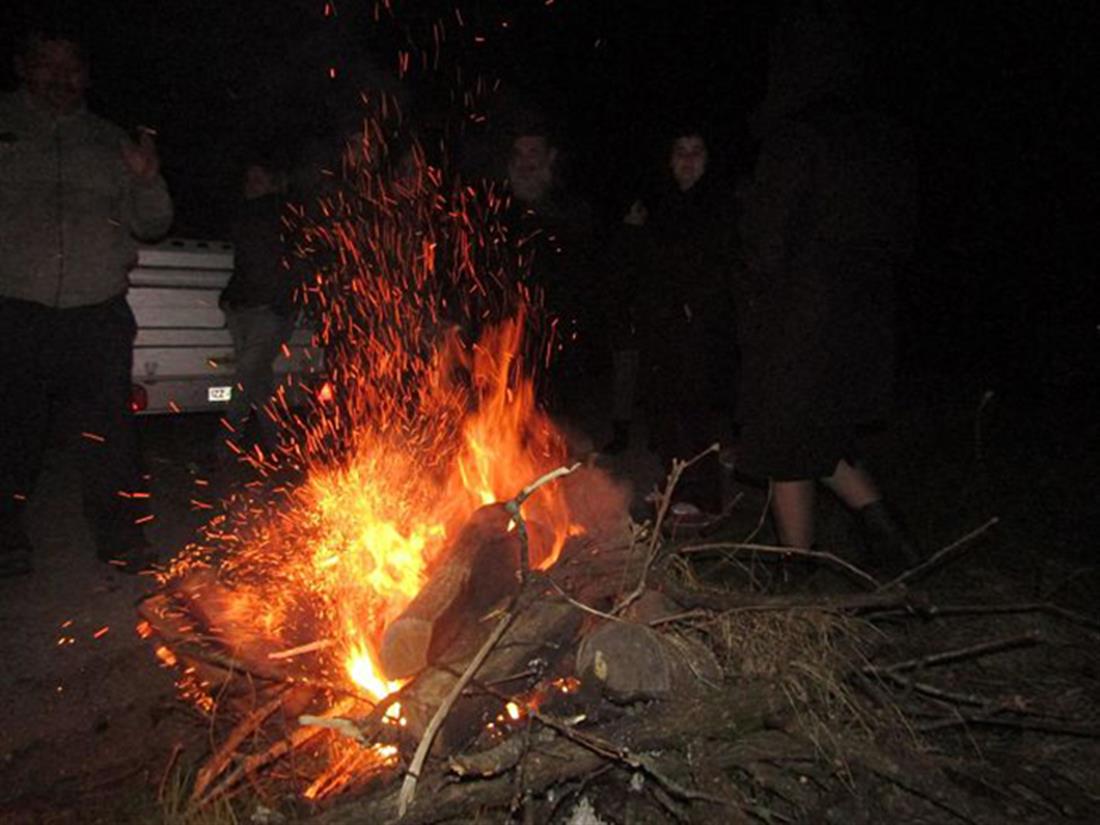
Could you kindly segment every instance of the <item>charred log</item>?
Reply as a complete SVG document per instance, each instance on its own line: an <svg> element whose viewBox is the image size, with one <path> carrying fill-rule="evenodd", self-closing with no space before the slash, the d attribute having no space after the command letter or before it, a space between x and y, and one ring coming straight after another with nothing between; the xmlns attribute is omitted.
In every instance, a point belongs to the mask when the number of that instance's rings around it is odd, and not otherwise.
<svg viewBox="0 0 1100 825"><path fill-rule="evenodd" d="M472 515L416 597L385 630L379 651L380 665L389 679L407 679L420 672L454 642L461 627L484 614L492 605L514 592L518 586L519 541L515 533L507 532L511 517L501 504L482 507Z"/></svg>

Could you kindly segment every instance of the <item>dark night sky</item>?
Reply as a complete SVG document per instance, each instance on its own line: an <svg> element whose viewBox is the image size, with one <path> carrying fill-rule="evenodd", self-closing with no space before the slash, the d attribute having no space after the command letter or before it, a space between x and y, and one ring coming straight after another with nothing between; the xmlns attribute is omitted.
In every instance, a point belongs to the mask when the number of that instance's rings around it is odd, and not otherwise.
<svg viewBox="0 0 1100 825"><path fill-rule="evenodd" d="M572 182L610 218L639 191L656 159L663 124L693 114L711 124L717 154L731 171L743 172L753 160L745 119L762 90L769 28L780 3L753 0L391 0L394 16L373 21L374 0L339 0L335 17L324 15L325 0L109 1L90 4L95 107L123 125L150 124L158 128L165 171L178 201L180 233L219 234L234 187L233 162L249 146L274 146L292 157L310 136L327 129L326 104L345 99L361 80L392 74L400 48L435 58L432 24L441 21L446 34L435 72L414 71L404 85L411 119L437 125L461 74L466 88L478 77L501 80L510 95L556 115L567 143ZM993 330L985 337L999 345L1026 332L1028 340L1068 328L1080 349L1097 357L1097 314L1088 301L1095 275L1092 213L1097 191L1093 3L1056 0L974 0L962 4L914 0L851 2L865 47L872 97L911 125L921 151L924 211L921 257L905 288L923 336L935 337L940 317L953 319L956 337L972 319ZM14 84L9 57L17 15L1 19L5 88Z"/></svg>

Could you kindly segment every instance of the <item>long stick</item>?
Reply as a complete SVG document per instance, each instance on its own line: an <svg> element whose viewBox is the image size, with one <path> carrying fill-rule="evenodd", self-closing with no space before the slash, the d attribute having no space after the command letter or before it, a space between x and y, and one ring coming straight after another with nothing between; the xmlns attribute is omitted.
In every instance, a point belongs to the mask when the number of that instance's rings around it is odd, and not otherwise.
<svg viewBox="0 0 1100 825"><path fill-rule="evenodd" d="M404 778L398 800L398 819L403 818L415 794L417 782L433 741L453 705L518 614L514 603L501 618L492 632L434 714L423 735Z"/></svg>
<svg viewBox="0 0 1100 825"><path fill-rule="evenodd" d="M505 508L513 517L516 524L517 534L520 540L520 578L521 584L525 584L530 572L530 565L528 539L526 524L521 511L522 504L538 489L549 482L572 473L582 466L579 461L570 466L563 466L545 474L538 479L524 487L514 498L504 503Z"/></svg>
<svg viewBox="0 0 1100 825"><path fill-rule="evenodd" d="M970 658L975 658L1013 648L1035 644L1041 641L1038 631L1032 631L1025 634L1005 639L988 642L957 649L914 658L893 664L881 666L871 665L863 668L864 672L869 674L880 675L886 672L897 673L903 671L957 661Z"/></svg>
<svg viewBox="0 0 1100 825"><path fill-rule="evenodd" d="M521 510L522 504L538 489L549 482L570 474L583 465L578 462L570 466L563 466L547 473L525 487L512 499L505 503L505 508L515 519L521 546L520 570L521 590L511 601L492 632L434 714L423 735L407 771L400 790L398 819L403 818L414 796L419 776L433 741L453 705L505 632L522 610L520 599L526 587L530 573L526 527Z"/></svg>
<svg viewBox="0 0 1100 825"><path fill-rule="evenodd" d="M1073 725L1062 723L990 716L977 716L959 713L957 716L917 726L916 730L920 732L930 732L952 727L971 725L981 725L1008 728L1081 738L1100 739L1100 728L1094 727Z"/></svg>
<svg viewBox="0 0 1100 825"><path fill-rule="evenodd" d="M196 808L201 808L228 791L242 778L289 753L324 732L325 728L313 727L300 727L294 730L287 736L274 743L269 749L261 753L250 755L243 760L203 799L196 804ZM353 708L356 700L345 698L336 703L328 712L333 716L343 716Z"/></svg>
<svg viewBox="0 0 1100 825"><path fill-rule="evenodd" d="M1061 618L1094 631L1100 631L1100 621L1080 614L1061 606L1047 602L1023 602L1016 604L980 604L930 605L921 607L915 611L924 616L975 616L1020 613L1043 613ZM900 614L896 609L878 615L883 618ZM906 608L903 614L908 615L914 612L911 608Z"/></svg>
<svg viewBox="0 0 1100 825"><path fill-rule="evenodd" d="M971 705L979 707L988 707L992 704L993 700L975 694L961 693L944 690L929 684L916 681L893 671L885 670L875 675L885 680L893 682L906 689L937 699L957 704Z"/></svg>
<svg viewBox="0 0 1100 825"><path fill-rule="evenodd" d="M890 585L881 585L878 580L858 567L831 553L801 548L739 542L728 542L691 545L679 548L677 552L684 554L735 550L746 550L782 556L791 556L818 560L834 564L844 569L866 584L875 589L882 590L889 589Z"/></svg>
<svg viewBox="0 0 1100 825"><path fill-rule="evenodd" d="M286 698L284 688L273 698L259 708L254 710L238 723L226 738L218 749L204 765L197 774L191 796L192 801L199 799L213 780L217 778L229 764L241 743L256 730L282 705Z"/></svg>
<svg viewBox="0 0 1100 825"><path fill-rule="evenodd" d="M939 564L942 559L957 549L968 543L999 523L999 517L993 517L982 525L941 549L928 559L920 564L904 572L883 585L878 589L889 589L921 575Z"/></svg>

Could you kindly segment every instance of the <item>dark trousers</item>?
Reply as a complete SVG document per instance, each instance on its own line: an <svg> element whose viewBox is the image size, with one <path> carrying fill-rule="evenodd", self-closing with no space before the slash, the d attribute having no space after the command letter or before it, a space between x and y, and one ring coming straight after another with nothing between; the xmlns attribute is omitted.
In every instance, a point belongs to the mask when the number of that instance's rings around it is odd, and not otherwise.
<svg viewBox="0 0 1100 825"><path fill-rule="evenodd" d="M674 458L684 461L693 458L719 439L721 433L715 423L719 417L715 402L716 391L710 360L715 346L700 323L673 317L660 329L654 327L653 332L645 337L641 354L640 379L645 398L650 447L656 452L667 472ZM721 475L717 455L711 454L684 471L673 498L690 502L708 511L717 512L721 507Z"/></svg>
<svg viewBox="0 0 1100 825"><path fill-rule="evenodd" d="M10 524L21 517L22 506L31 495L42 466L44 450L54 437L74 455L81 478L84 512L101 556L124 552L145 541L139 521L149 510L141 478L135 426L129 406L133 344L136 331L135 319L123 295L97 305L58 310L32 302L0 298L0 518Z"/></svg>
<svg viewBox="0 0 1100 825"><path fill-rule="evenodd" d="M238 436L242 432L247 419L252 416L257 428L262 446L267 450L273 450L278 444L278 427L264 408L271 399L275 387L274 364L283 344L290 338L294 328L294 319L280 314L268 306L226 309L226 321L233 341L235 356L235 386L225 417ZM225 433L219 433L219 442L224 441Z"/></svg>

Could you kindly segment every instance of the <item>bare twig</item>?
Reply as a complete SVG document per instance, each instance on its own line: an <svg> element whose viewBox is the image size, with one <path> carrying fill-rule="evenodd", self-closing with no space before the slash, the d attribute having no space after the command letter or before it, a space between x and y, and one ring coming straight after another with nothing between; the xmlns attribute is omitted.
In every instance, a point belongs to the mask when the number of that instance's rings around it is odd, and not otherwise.
<svg viewBox="0 0 1100 825"><path fill-rule="evenodd" d="M324 732L323 728L313 726L300 727L292 732L289 736L282 738L264 752L252 755L244 759L223 779L221 783L208 793L195 807L201 808L226 793L242 778L279 759ZM355 699L345 698L336 703L328 712L333 716L344 716L354 705Z"/></svg>
<svg viewBox="0 0 1100 825"><path fill-rule="evenodd" d="M765 501L758 520L752 531L744 538L742 543L752 543L763 528L769 512L772 499L773 487L769 483Z"/></svg>
<svg viewBox="0 0 1100 825"><path fill-rule="evenodd" d="M999 523L999 517L993 517L979 527L944 547L924 562L904 572L881 586L880 589L888 589L899 585L923 575L936 566L947 556L959 548L969 543Z"/></svg>
<svg viewBox="0 0 1100 825"><path fill-rule="evenodd" d="M157 800L163 802L168 781L171 774L183 749L183 745L177 741L174 745L164 768L161 779L158 785Z"/></svg>
<svg viewBox="0 0 1100 825"><path fill-rule="evenodd" d="M367 744L368 740L359 726L352 720L340 717L330 718L303 714L298 719L299 724L306 727L318 727L332 730L361 744Z"/></svg>
<svg viewBox="0 0 1100 825"><path fill-rule="evenodd" d="M1005 639L977 644L971 646L915 658L889 665L868 665L863 668L864 672L870 675L881 675L887 672L894 673L968 659L975 658L1006 650L1035 644L1041 641L1038 631L1031 631L1025 634Z"/></svg>
<svg viewBox="0 0 1100 825"><path fill-rule="evenodd" d="M431 745L454 703L519 613L516 609L518 599L514 600L497 624L492 632L438 708L426 728L404 778L398 800L398 818L403 818L415 794L416 785Z"/></svg>
<svg viewBox="0 0 1100 825"><path fill-rule="evenodd" d="M221 774L232 760L239 746L267 720L285 701L285 689L281 689L276 696L244 717L228 735L217 750L198 772L191 795L192 802L201 797L211 782Z"/></svg>
<svg viewBox="0 0 1100 825"><path fill-rule="evenodd" d="M628 595L615 606L611 613L619 614L635 601L642 596L645 590L649 572L658 554L662 526L671 503L672 494L680 478L685 470L708 455L719 451L720 445L716 442L688 461L674 460L668 478L665 490L662 494L647 551L647 556L637 585Z"/></svg>
<svg viewBox="0 0 1100 825"><path fill-rule="evenodd" d="M539 575L539 580L545 580L565 601L584 612L597 617L618 622L625 621L617 616L597 609L583 603L573 598L548 573L544 572Z"/></svg>
<svg viewBox="0 0 1100 825"><path fill-rule="evenodd" d="M929 605L917 608L917 612L930 618L965 615L988 615L1030 613L1045 613L1100 633L1100 622L1082 614L1048 602L1023 602L1014 603L943 605ZM897 612L891 611L880 614L881 617L894 616ZM906 614L912 613L912 610L905 610Z"/></svg>
<svg viewBox="0 0 1100 825"><path fill-rule="evenodd" d="M582 462L577 462L570 466L563 466L556 469L545 474L533 482L525 486L508 504L514 503L516 508L520 507L535 491L549 482L573 473L582 466Z"/></svg>
<svg viewBox="0 0 1100 825"><path fill-rule="evenodd" d="M796 557L812 559L839 566L872 588L882 590L889 589L888 585L882 585L872 576L858 567L831 553L800 548L738 542L720 542L684 546L676 551L687 555L706 552L746 550L776 555L782 557Z"/></svg>
<svg viewBox="0 0 1100 825"><path fill-rule="evenodd" d="M206 647L183 636L177 636L171 639L166 636L166 641L174 652L180 657L193 660L216 668L226 672L227 680L237 675L274 685L292 686L297 685L329 691L337 695L347 696L369 704L375 704L375 699L347 685L313 677L287 674L275 671L268 671L254 664L248 664L227 654Z"/></svg>
<svg viewBox="0 0 1100 825"><path fill-rule="evenodd" d="M990 715L969 715L958 713L952 717L919 726L915 729L920 732L931 732L957 726L975 725L1001 727L1075 737L1093 739L1100 739L1100 729L1094 726L1074 725L1031 719L1008 718Z"/></svg>
<svg viewBox="0 0 1100 825"><path fill-rule="evenodd" d="M538 489L549 482L570 474L583 465L579 462L567 467L559 467L526 486L512 499L505 503L505 509L514 517L521 545L520 567L521 589L511 600L492 632L438 708L426 728L404 778L398 800L398 818L403 818L415 794L417 782L433 741L455 702L522 609L521 601L530 573L526 525L521 512L522 504Z"/></svg>
<svg viewBox="0 0 1100 825"><path fill-rule="evenodd" d="M505 510L513 517L516 524L517 534L520 540L520 577L521 583L525 583L530 573L530 564L527 528L521 512L522 504L538 489L549 482L570 474L582 466L579 461L570 466L563 466L545 474L538 479L524 487L515 497L504 503Z"/></svg>
<svg viewBox="0 0 1100 825"><path fill-rule="evenodd" d="M285 650L272 652L267 654L267 658L273 660L278 660L287 659L333 646L336 642L332 639L321 639Z"/></svg>
<svg viewBox="0 0 1100 825"><path fill-rule="evenodd" d="M906 689L940 700L955 704L961 704L982 707L988 707L994 703L991 699L974 694L962 693L947 691L926 683L916 681L893 671L886 670L875 674L880 679L893 682Z"/></svg>

